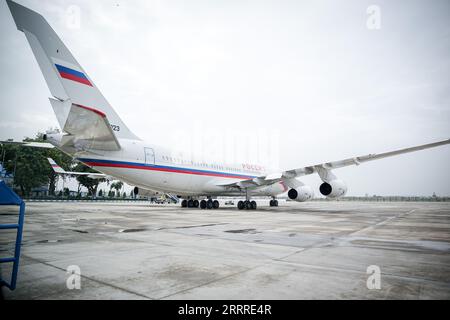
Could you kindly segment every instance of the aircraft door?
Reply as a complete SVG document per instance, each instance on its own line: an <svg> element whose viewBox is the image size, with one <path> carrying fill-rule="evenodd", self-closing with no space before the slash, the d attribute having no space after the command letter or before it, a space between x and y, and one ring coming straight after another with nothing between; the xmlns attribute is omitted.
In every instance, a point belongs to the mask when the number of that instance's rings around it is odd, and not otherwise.
<svg viewBox="0 0 450 320"><path fill-rule="evenodd" d="M155 165L155 153L153 148L149 148L145 147L144 149L145 157L145 162L146 164Z"/></svg>

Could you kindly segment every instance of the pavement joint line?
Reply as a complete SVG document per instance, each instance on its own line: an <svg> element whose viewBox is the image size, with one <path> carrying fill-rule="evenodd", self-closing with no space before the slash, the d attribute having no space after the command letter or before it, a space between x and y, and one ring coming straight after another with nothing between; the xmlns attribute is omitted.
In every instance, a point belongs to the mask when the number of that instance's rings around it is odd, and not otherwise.
<svg viewBox="0 0 450 320"><path fill-rule="evenodd" d="M140 293L129 290L130 289L123 288L101 280L95 279L91 277L85 275L81 275L81 277L93 282L94 282L107 286L111 287L115 289L123 291L133 295L139 296L149 300L155 300L155 299ZM22 256L26 258L41 264L57 269L66 273L68 271L64 269L47 262L22 254Z"/></svg>
<svg viewBox="0 0 450 320"><path fill-rule="evenodd" d="M406 216L418 210L417 208L415 209L413 209L407 212L401 213L397 215L389 217L381 221L371 225L363 227L362 229L347 234L347 236L352 236L359 233L375 229L376 228L384 225L392 220Z"/></svg>
<svg viewBox="0 0 450 320"><path fill-rule="evenodd" d="M169 227L164 227L152 230L150 231L156 231L180 229L186 229L197 228L214 226L221 225L226 225L231 223L212 223L210 224L195 225L187 226Z"/></svg>
<svg viewBox="0 0 450 320"><path fill-rule="evenodd" d="M262 263L255 266L223 277L215 279L205 283L190 288L184 289L180 291L174 293L160 298L158 299L165 299L171 296L173 296L182 293L205 286L206 286L215 282L221 281L225 279L233 277L237 275L242 274L247 272L267 265L274 264L274 262L279 262L277 261L286 262L279 259L284 259L282 258L271 258L273 259L268 259L267 262ZM304 248L301 250L299 250L286 256L287 257L307 250L311 248Z"/></svg>
<svg viewBox="0 0 450 320"><path fill-rule="evenodd" d="M260 264L262 265L257 265L253 267L242 270L238 272L234 273L218 278L209 281L195 286L178 291L162 297L159 297L158 300L162 300L175 295L193 290L201 287L206 286L215 282L221 281L225 279L233 277L237 275L242 274L257 268L266 264Z"/></svg>
<svg viewBox="0 0 450 320"><path fill-rule="evenodd" d="M184 292L198 288L236 275L258 268L262 266L270 264L278 259L272 259L268 258L267 262L259 264L255 266L220 278L214 279L206 283L179 291L160 298L152 298L136 292L120 287L111 284L100 280L94 279L88 276L82 275L82 277L92 281L124 291L128 293L143 297L147 299L155 300L161 299L165 299L168 297ZM60 270L66 272L66 270L62 268L56 266L50 263L44 262L38 259L26 255L22 255L25 257L38 263L42 263L43 264ZM300 252L304 250L303 248L302 250L296 251L296 253ZM294 252L288 255L289 256L295 254ZM138 242L145 242L143 241L135 240ZM276 244L270 244L272 245L281 246ZM194 234L189 236L195 236ZM233 240L231 239L225 239L228 240ZM56 261L61 261L60 259Z"/></svg>
<svg viewBox="0 0 450 320"><path fill-rule="evenodd" d="M277 261L284 261L284 259L286 259L297 254L305 251L309 249L310 248L303 248L303 249L296 251L285 256L278 258L272 260Z"/></svg>
<svg viewBox="0 0 450 320"><path fill-rule="evenodd" d="M257 269L264 266L272 264L278 260L279 259L267 259L267 262L262 263L250 268L247 268L238 272L230 274L226 276L215 279L199 285L184 289L174 293L158 298L160 300L182 293L187 292L191 290L205 286L206 286L215 282L221 281L225 279L233 277L237 275L245 273L252 270ZM296 253L303 251L301 250ZM290 254L291 255L295 253Z"/></svg>
<svg viewBox="0 0 450 320"><path fill-rule="evenodd" d="M161 300L182 293L205 286L206 286L215 282L221 281L225 279L233 277L237 275L242 274L247 272L261 267L267 265L273 264L274 261L277 261L277 259L268 259L268 261L257 265L253 267L245 269L239 272L233 273L229 275L220 278L214 279L205 283L189 288L184 289L174 293L158 298ZM299 252L303 251L306 249L302 249L294 253L289 254L288 256L292 255Z"/></svg>
<svg viewBox="0 0 450 320"><path fill-rule="evenodd" d="M288 255L284 257L280 258L269 259L268 261L247 269L219 278L212 280L194 287L184 289L169 295L164 296L157 299L165 299L169 297L195 289L217 282L221 281L225 279L233 277L237 275L242 274L255 269L278 262L297 265L301 266L303 265L292 262L282 260L290 256L307 251L308 250L314 248L314 246L310 246L312 247L302 249ZM311 265L309 267L315 267L321 269L328 269L330 268ZM349 273L353 273L356 271L346 271ZM308 266L307 264L303 266ZM360 272L364 274L366 273ZM337 269L340 270L342 269Z"/></svg>
<svg viewBox="0 0 450 320"><path fill-rule="evenodd" d="M290 245L284 244L280 244L268 242L251 242L245 241L245 239L220 238L213 235L208 235L188 234L183 234L183 235L195 237L200 237L205 239L202 240L215 239L216 239L224 241L231 241L248 243L255 244L270 245L288 248L305 248L305 247ZM166 230L169 231L167 232L178 234L180 234L175 231Z"/></svg>
<svg viewBox="0 0 450 320"><path fill-rule="evenodd" d="M411 249L395 247L396 248L390 248L386 246L380 246L358 245L351 244L347 245L340 245L340 247L345 247L350 248L354 247L359 248L366 248L380 250L386 250L400 252L398 251L405 252L420 252L422 253L427 251L428 250L429 252L429 249L424 250L416 249ZM435 249L436 252L441 253L443 252Z"/></svg>
<svg viewBox="0 0 450 320"><path fill-rule="evenodd" d="M335 267L328 267L308 264L282 260L278 262L281 262L291 264L301 267L305 267L309 268L325 270L330 271L341 271L347 273L355 273L367 275L365 271L355 270L357 269L352 269L348 267L343 268ZM426 278L419 278L415 277L398 275L390 273L381 272L381 275L393 278L423 283L431 282L436 283L441 285L445 285L449 284L450 286L450 281L445 281L437 280Z"/></svg>

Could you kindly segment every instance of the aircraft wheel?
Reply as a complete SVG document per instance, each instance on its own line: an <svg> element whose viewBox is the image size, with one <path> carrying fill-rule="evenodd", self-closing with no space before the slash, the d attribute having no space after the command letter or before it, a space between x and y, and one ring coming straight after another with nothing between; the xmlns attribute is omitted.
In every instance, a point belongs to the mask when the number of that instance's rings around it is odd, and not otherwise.
<svg viewBox="0 0 450 320"><path fill-rule="evenodd" d="M255 201L251 201L251 208L252 210L256 210L257 208L257 203Z"/></svg>
<svg viewBox="0 0 450 320"><path fill-rule="evenodd" d="M246 200L248 201L245 201L245 207L247 210L251 210L252 209L252 205L250 201Z"/></svg>
<svg viewBox="0 0 450 320"><path fill-rule="evenodd" d="M238 208L239 210L243 210L245 207L245 205L243 201L239 201L238 204Z"/></svg>
<svg viewBox="0 0 450 320"><path fill-rule="evenodd" d="M278 204L278 200L273 200L274 202L274 207L278 207L279 203Z"/></svg>
<svg viewBox="0 0 450 320"><path fill-rule="evenodd" d="M215 200L213 202L213 207L214 209L218 209L220 206L220 205L219 201Z"/></svg>
<svg viewBox="0 0 450 320"><path fill-rule="evenodd" d="M200 208L204 210L204 208L205 210L207 206L207 202L204 200L203 199L200 203Z"/></svg>
<svg viewBox="0 0 450 320"><path fill-rule="evenodd" d="M270 200L270 207L274 207L274 200Z"/></svg>
<svg viewBox="0 0 450 320"><path fill-rule="evenodd" d="M209 210L213 209L213 205L214 207L213 202L212 200L208 200L207 202L207 206L206 206L208 210Z"/></svg>
<svg viewBox="0 0 450 320"><path fill-rule="evenodd" d="M194 206L194 202L191 198L191 200L188 200L188 205L187 203L188 208L193 208Z"/></svg>
<svg viewBox="0 0 450 320"><path fill-rule="evenodd" d="M187 206L187 200L182 200L181 205L182 208L186 208Z"/></svg>
<svg viewBox="0 0 450 320"><path fill-rule="evenodd" d="M199 201L198 200L194 200L193 202L193 206L194 208L198 208L199 206Z"/></svg>

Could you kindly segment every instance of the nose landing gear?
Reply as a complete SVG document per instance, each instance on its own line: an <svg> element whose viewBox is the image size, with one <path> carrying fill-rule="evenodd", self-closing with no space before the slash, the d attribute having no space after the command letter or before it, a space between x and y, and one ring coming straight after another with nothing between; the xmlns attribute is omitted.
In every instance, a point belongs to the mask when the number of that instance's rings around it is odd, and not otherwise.
<svg viewBox="0 0 450 320"><path fill-rule="evenodd" d="M278 200L274 199L272 200L270 200L270 207L278 207Z"/></svg>

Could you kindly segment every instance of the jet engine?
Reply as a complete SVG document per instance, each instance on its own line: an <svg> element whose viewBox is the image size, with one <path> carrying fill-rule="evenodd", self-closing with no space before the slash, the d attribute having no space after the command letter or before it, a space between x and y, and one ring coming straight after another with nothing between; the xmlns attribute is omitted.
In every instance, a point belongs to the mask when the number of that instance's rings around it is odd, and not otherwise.
<svg viewBox="0 0 450 320"><path fill-rule="evenodd" d="M291 200L299 202L304 202L309 200L313 198L314 194L314 193L311 187L307 186L300 186L300 187L293 189L292 189L288 192L288 196Z"/></svg>
<svg viewBox="0 0 450 320"><path fill-rule="evenodd" d="M60 146L64 137L65 136L58 131L48 131L47 133L43 135L43 140L49 142L55 146Z"/></svg>
<svg viewBox="0 0 450 320"><path fill-rule="evenodd" d="M341 180L336 179L329 182L324 182L320 187L320 193L325 196L329 198L338 198L344 196L347 192L347 187L345 183Z"/></svg>

